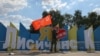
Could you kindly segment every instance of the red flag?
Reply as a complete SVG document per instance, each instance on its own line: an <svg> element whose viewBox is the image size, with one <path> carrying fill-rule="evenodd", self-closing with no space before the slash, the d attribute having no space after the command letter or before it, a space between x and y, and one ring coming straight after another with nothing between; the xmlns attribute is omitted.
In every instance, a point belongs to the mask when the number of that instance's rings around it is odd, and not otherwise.
<svg viewBox="0 0 100 56"><path fill-rule="evenodd" d="M57 33L57 39L61 39L65 37L63 36L66 36L67 32L66 34L66 30L62 29L59 29Z"/></svg>
<svg viewBox="0 0 100 56"><path fill-rule="evenodd" d="M32 22L32 26L33 26L35 30L38 30L42 27L52 24L51 17L51 15L47 15L47 16L38 20Z"/></svg>
<svg viewBox="0 0 100 56"><path fill-rule="evenodd" d="M43 19L45 24L44 25L46 26L52 24L51 17L51 15L49 15L44 18Z"/></svg>
<svg viewBox="0 0 100 56"><path fill-rule="evenodd" d="M40 23L40 19L32 22L32 26L34 27L34 30L38 30L41 26Z"/></svg>

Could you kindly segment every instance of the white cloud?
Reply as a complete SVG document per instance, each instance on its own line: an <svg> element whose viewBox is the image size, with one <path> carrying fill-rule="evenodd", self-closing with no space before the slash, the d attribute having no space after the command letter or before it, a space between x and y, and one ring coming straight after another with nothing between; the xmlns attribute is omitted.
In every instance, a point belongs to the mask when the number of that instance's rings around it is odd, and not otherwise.
<svg viewBox="0 0 100 56"><path fill-rule="evenodd" d="M96 3L95 7L99 7L98 3L97 5Z"/></svg>
<svg viewBox="0 0 100 56"><path fill-rule="evenodd" d="M49 10L52 9L56 9L54 10L59 9L57 10L64 8L67 4L67 2L63 2L60 0L42 0L42 3L43 9Z"/></svg>
<svg viewBox="0 0 100 56"><path fill-rule="evenodd" d="M90 2L89 6L94 7L99 7L99 4L91 3Z"/></svg>
<svg viewBox="0 0 100 56"><path fill-rule="evenodd" d="M70 0L70 2L68 3L66 7L68 10L72 8L76 5L85 1L86 0Z"/></svg>
<svg viewBox="0 0 100 56"><path fill-rule="evenodd" d="M42 0L42 5L43 9L49 10L52 9L56 9L60 10L61 9L65 9L69 10L70 9L74 7L72 6L74 6L87 0L69 0L69 2L65 1L67 2L63 2L62 0Z"/></svg>
<svg viewBox="0 0 100 56"><path fill-rule="evenodd" d="M11 21L19 30L19 24L20 22L24 24L23 25L27 28L29 28L30 24L31 24L32 20L31 18L26 18L25 16L17 15L9 15L10 12L18 11L26 7L28 7L29 8L27 0L0 0L0 22L1 22L6 26L8 26L10 23Z"/></svg>
<svg viewBox="0 0 100 56"><path fill-rule="evenodd" d="M27 0L0 0L0 15L6 15L7 13L17 11L24 8L25 7L27 7L28 3L27 5Z"/></svg>
<svg viewBox="0 0 100 56"><path fill-rule="evenodd" d="M80 2L84 2L84 0L77 0Z"/></svg>
<svg viewBox="0 0 100 56"><path fill-rule="evenodd" d="M47 9L47 7L45 6L43 6L43 9Z"/></svg>
<svg viewBox="0 0 100 56"><path fill-rule="evenodd" d="M18 29L19 27L19 23L21 22L25 27L29 29L29 27L31 23L33 20L31 18L27 18L23 16L19 15L10 15L3 18L0 18L0 22L1 22L6 26L8 26L10 23L11 21Z"/></svg>
<svg viewBox="0 0 100 56"><path fill-rule="evenodd" d="M87 0L85 0L69 0L72 2L83 2Z"/></svg>
<svg viewBox="0 0 100 56"><path fill-rule="evenodd" d="M100 15L100 8L96 8L92 11L95 12L99 15Z"/></svg>

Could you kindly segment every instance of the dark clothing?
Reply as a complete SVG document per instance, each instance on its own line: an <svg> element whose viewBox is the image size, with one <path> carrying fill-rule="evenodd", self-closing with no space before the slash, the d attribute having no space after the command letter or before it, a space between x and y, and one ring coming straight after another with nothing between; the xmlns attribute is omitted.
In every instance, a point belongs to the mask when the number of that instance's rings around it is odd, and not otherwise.
<svg viewBox="0 0 100 56"><path fill-rule="evenodd" d="M53 30L52 33L52 42L56 42L57 41L56 34L57 36L56 30Z"/></svg>
<svg viewBox="0 0 100 56"><path fill-rule="evenodd" d="M56 35L57 35L56 30L54 30L52 32L51 50L50 51L52 52L54 50L54 52L56 52L56 44L57 44L57 38L56 38ZM53 47L54 46L54 47ZM54 49L53 48L54 48ZM52 49L53 49L53 50Z"/></svg>

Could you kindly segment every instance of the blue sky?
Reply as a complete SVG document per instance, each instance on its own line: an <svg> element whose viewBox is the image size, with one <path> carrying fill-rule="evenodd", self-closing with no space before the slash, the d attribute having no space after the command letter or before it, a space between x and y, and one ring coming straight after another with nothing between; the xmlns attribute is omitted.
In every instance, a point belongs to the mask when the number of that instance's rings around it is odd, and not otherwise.
<svg viewBox="0 0 100 56"><path fill-rule="evenodd" d="M0 0L0 22L2 22L5 26L9 25L10 22L12 22L18 29L19 25L20 22L24 24L23 25L27 28L29 28L29 26L33 20L34 20L38 19L42 17L42 13L44 10L49 11L50 9L59 10L61 13L62 14L68 13L73 15L75 11L76 9L77 11L77 9L82 11L82 15L86 15L90 12L95 11L99 14L100 14L100 0Z"/></svg>

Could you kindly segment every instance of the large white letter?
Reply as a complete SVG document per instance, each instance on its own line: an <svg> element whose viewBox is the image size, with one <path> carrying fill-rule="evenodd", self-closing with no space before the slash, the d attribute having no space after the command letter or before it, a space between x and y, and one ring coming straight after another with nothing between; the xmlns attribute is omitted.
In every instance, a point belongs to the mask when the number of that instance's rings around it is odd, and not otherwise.
<svg viewBox="0 0 100 56"><path fill-rule="evenodd" d="M6 40L3 46L3 48L7 48L10 47L14 49L16 48L16 39L17 29L9 26L7 28L6 36Z"/></svg>
<svg viewBox="0 0 100 56"><path fill-rule="evenodd" d="M77 50L77 41L75 40L70 40L70 48L73 50Z"/></svg>
<svg viewBox="0 0 100 56"><path fill-rule="evenodd" d="M38 48L43 49L43 41L36 41L36 48L38 49L40 49Z"/></svg>
<svg viewBox="0 0 100 56"><path fill-rule="evenodd" d="M57 50L61 49L61 43L60 45L61 41L58 41L57 44Z"/></svg>
<svg viewBox="0 0 100 56"><path fill-rule="evenodd" d="M51 42L49 42L45 41L45 47L48 47L50 50L51 44Z"/></svg>
<svg viewBox="0 0 100 56"><path fill-rule="evenodd" d="M25 49L25 45L26 39L24 38L20 39L22 38L18 37L17 45L17 49L20 49L22 46L22 49Z"/></svg>
<svg viewBox="0 0 100 56"><path fill-rule="evenodd" d="M62 49L69 49L69 45L68 41L61 41L61 45Z"/></svg>
<svg viewBox="0 0 100 56"><path fill-rule="evenodd" d="M85 43L86 49L90 49L93 50L91 49L95 50L94 39L93 32L93 28L91 26L90 28L84 31L85 39Z"/></svg>
<svg viewBox="0 0 100 56"><path fill-rule="evenodd" d="M33 47L32 45L31 47L31 42L33 45L34 41L30 39L31 40L27 40L26 45L26 46L28 49L32 49Z"/></svg>

